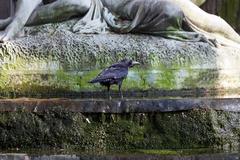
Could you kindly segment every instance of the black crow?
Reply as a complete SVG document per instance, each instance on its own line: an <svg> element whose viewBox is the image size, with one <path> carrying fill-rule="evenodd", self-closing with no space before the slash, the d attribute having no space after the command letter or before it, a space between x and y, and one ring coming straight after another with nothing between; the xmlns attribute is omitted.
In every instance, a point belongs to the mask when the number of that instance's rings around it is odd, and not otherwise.
<svg viewBox="0 0 240 160"><path fill-rule="evenodd" d="M110 86L115 84L118 85L119 90L119 94L120 92L122 98L123 98L121 88L123 80L127 77L129 68L134 66L135 65L139 65L140 63L138 62L126 59L124 59L119 62L112 65L105 69L94 79L89 82L90 83L99 83L102 85L107 87L109 95L109 98L111 98L110 95Z"/></svg>

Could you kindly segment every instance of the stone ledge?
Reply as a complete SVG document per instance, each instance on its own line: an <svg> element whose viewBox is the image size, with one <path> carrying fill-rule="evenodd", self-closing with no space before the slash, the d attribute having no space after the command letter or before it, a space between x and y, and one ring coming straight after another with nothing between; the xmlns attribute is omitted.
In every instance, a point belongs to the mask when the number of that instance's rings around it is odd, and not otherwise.
<svg viewBox="0 0 240 160"><path fill-rule="evenodd" d="M22 98L20 99L12 99L0 100L0 112L28 111L29 112L48 112L56 108L63 109L69 112L90 113L109 113L113 114L132 113L152 113L169 112L184 111L196 109L212 109L218 111L223 111L240 112L240 98L190 98L154 99L128 99L120 100L88 99L34 99Z"/></svg>

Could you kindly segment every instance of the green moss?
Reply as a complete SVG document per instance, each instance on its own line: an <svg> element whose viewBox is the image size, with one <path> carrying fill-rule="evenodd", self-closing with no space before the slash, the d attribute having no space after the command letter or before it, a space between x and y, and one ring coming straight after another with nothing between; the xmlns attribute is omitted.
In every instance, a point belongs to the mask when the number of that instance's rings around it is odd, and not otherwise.
<svg viewBox="0 0 240 160"><path fill-rule="evenodd" d="M233 149L237 146L239 137L239 114L219 111L207 110L198 110L167 113L154 113L144 114L140 113L122 114L85 114L69 112L60 106L51 108L48 112L38 113L30 113L23 110L15 112L6 112L0 113L0 138L1 148L43 148L47 147L67 148L65 149L74 148L89 151L116 151L139 150L145 153L154 154L175 154L171 150L157 151L162 149L207 148L223 148L227 146ZM226 136L221 130L226 130L232 136Z"/></svg>
<svg viewBox="0 0 240 160"><path fill-rule="evenodd" d="M187 88L201 88L199 87L206 88L213 88L217 87L218 80L218 74L219 76L218 70L199 70L197 73L196 70L191 69L187 69L188 76L184 79L182 86L185 86Z"/></svg>
<svg viewBox="0 0 240 160"><path fill-rule="evenodd" d="M71 94L75 95L76 93L102 91L102 90L106 89L98 84L91 84L87 82L96 77L101 71L105 67L109 65L108 63L114 61L103 59L99 65L99 68L86 70L69 71L59 68L48 68L46 62L37 61L32 63L31 65L25 60L17 58L17 59L8 64L3 65L0 74L0 83L1 95L7 97L16 97L23 96L36 97L41 97L41 95L51 95L51 97L57 97L61 94ZM213 70L201 70L191 69L191 65L185 64L183 68L178 62L167 65L160 61L156 54L150 53L148 61L145 65L136 67L130 69L127 79L123 82L123 90L136 90L141 91L154 89L158 90L162 89L167 90L188 88L192 89L197 88L215 88L218 76L218 72ZM116 60L125 55L121 53L116 54ZM113 86L112 90L118 90L117 86ZM29 65L36 66L29 70ZM37 68L42 65L42 69ZM48 61L52 61L50 57ZM45 70L43 70L45 66Z"/></svg>
<svg viewBox="0 0 240 160"><path fill-rule="evenodd" d="M138 150L135 152L140 153L154 155L175 155L179 156L194 155L210 153L217 153L218 151L218 150L211 148L200 148L198 149L189 149L173 150Z"/></svg>
<svg viewBox="0 0 240 160"><path fill-rule="evenodd" d="M162 155L179 155L179 152L178 152L174 150L138 150L138 152L146 154Z"/></svg>
<svg viewBox="0 0 240 160"><path fill-rule="evenodd" d="M79 82L80 88L81 89L86 90L88 89L92 89L92 91L95 87L95 89L98 88L99 90L100 86L98 85L94 85L89 83L89 81L90 81L98 75L101 71L99 70L94 70L92 71L85 72L81 75L80 80L80 84Z"/></svg>
<svg viewBox="0 0 240 160"><path fill-rule="evenodd" d="M159 77L156 77L156 79L153 84L156 85L154 88L172 89L176 88L177 85L176 80L176 72L179 70L169 69L168 69L164 67L163 66L160 70L161 72L162 73L157 76Z"/></svg>

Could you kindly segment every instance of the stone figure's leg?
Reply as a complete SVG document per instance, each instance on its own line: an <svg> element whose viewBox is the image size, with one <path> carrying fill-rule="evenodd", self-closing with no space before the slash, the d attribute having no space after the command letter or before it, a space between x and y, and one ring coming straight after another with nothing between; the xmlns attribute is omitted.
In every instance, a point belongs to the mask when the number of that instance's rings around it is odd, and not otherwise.
<svg viewBox="0 0 240 160"><path fill-rule="evenodd" d="M218 35L219 35L238 43L240 43L240 37L228 23L220 17L219 17L215 15L209 14L204 11L190 1L174 0L168 0L175 4L179 6L183 11L188 21L192 24L196 31L198 31L203 32L201 31L207 32L214 35L211 36Z"/></svg>
<svg viewBox="0 0 240 160"><path fill-rule="evenodd" d="M57 22L67 20L73 16L77 16L82 15L86 13L90 7L91 3L91 0L58 0L54 2L46 5L40 6L35 10L29 19L27 23L27 25L34 25L43 24L51 22Z"/></svg>
<svg viewBox="0 0 240 160"><path fill-rule="evenodd" d="M32 13L35 8L41 3L41 0L18 0L17 2L17 6L15 15L12 21L7 27L3 33L4 34L0 35L0 41L4 41L9 40L13 38L19 33L26 23L28 19Z"/></svg>

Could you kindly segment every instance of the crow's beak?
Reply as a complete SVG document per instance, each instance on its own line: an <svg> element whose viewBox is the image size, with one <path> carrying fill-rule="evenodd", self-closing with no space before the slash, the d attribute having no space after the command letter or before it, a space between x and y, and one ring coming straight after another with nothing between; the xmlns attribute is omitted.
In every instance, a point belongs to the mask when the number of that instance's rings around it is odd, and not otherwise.
<svg viewBox="0 0 240 160"><path fill-rule="evenodd" d="M132 66L136 65L140 65L140 63L136 61L133 61L132 64Z"/></svg>

